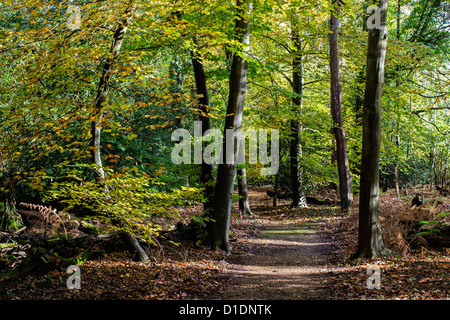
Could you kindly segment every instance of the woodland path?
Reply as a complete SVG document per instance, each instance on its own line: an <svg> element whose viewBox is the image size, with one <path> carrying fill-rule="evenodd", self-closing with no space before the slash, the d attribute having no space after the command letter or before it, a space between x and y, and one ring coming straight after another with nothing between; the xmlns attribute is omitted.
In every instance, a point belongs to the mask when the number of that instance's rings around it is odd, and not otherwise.
<svg viewBox="0 0 450 320"><path fill-rule="evenodd" d="M332 257L331 253L333 249L331 238L326 234L317 230L313 223L294 224L277 221L271 221L268 225L260 226L261 232L259 237L247 240L252 247L245 256L230 258L230 267L228 271L229 281L219 299L256 299L279 300L292 300L331 299L332 280L328 275Z"/></svg>

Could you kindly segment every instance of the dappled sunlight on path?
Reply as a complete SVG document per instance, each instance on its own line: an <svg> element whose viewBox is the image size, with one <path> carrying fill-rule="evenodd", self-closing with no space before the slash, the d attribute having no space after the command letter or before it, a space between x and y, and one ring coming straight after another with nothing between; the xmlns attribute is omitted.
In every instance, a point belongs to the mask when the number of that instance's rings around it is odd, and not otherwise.
<svg viewBox="0 0 450 320"><path fill-rule="evenodd" d="M327 288L330 284L327 275L329 270L327 266L332 248L331 239L315 229L313 224L281 224L273 221L269 226L264 227L260 237L248 240L248 243L252 248L246 256L232 259L232 265L229 271L230 281L229 286L223 295L222 299L269 299L273 300L280 299L286 300L291 299L327 299Z"/></svg>

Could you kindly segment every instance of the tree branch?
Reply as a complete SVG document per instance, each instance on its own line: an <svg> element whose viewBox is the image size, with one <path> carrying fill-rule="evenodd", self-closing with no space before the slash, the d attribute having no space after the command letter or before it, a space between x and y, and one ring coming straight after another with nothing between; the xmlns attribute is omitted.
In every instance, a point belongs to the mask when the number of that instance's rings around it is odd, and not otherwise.
<svg viewBox="0 0 450 320"><path fill-rule="evenodd" d="M437 131L441 134L445 136L449 134L450 132L442 132L436 124L432 122L427 120L419 115L419 113L413 112L418 118L422 120L436 128Z"/></svg>

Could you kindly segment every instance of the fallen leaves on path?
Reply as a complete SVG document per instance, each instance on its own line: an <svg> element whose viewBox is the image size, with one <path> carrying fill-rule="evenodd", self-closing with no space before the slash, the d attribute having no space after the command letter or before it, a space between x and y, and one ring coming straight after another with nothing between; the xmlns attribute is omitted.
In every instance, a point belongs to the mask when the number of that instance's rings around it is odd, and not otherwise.
<svg viewBox="0 0 450 320"><path fill-rule="evenodd" d="M450 269L450 261L449 252L424 249L395 257L379 259L363 259L352 261L347 258L356 250L357 229L352 221L348 221L349 217L339 214L339 208L326 206L313 206L303 209L289 209L289 201L279 201L277 208L272 206L272 199L266 196L266 188L251 188L249 192L252 210L255 216L248 218L240 217L235 207L233 211L231 225L233 233L230 239L233 257L245 257L249 255L254 245L253 239L267 226L273 223L299 225L313 224L315 228L332 236L334 248L332 263L327 266L328 278L328 292L324 292L323 299L449 299ZM163 299L213 299L228 286L227 270L232 267L230 257L221 252L212 252L206 247L199 247L188 241L176 246L167 241L154 250L151 261L143 263L131 261L128 253L120 251L100 256L81 265L81 290L67 290L66 281L69 275L63 270L55 271L42 275L30 275L21 279L2 283L0 290L0 300L29 299L125 299L129 300L148 299L154 300ZM367 282L370 275L366 270L374 265L380 268L380 289L368 289ZM198 214L197 210L191 210L190 215ZM273 275L281 274L274 267Z"/></svg>
<svg viewBox="0 0 450 320"><path fill-rule="evenodd" d="M86 299L91 300L108 299L126 299L130 300L145 299L181 299L206 298L221 285L216 278L223 267L219 260L205 259L196 259L196 253L191 254L188 261L166 259L159 263L141 262L132 262L125 253L106 256L101 260L88 261L80 266L81 274L81 290L67 290L66 281L69 275L64 270L51 272L47 274L28 276L17 284L17 281L3 284L0 295L0 299Z"/></svg>

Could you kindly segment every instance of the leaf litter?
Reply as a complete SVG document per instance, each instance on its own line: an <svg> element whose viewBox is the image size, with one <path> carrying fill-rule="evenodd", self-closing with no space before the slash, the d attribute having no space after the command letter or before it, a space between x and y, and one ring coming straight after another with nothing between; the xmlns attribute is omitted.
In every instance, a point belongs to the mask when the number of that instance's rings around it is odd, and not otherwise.
<svg viewBox="0 0 450 320"><path fill-rule="evenodd" d="M449 249L435 250L430 248L408 249L406 253L384 258L351 260L349 258L356 248L357 236L357 220L354 213L349 215L341 215L337 206L313 206L303 209L289 209L289 201L280 200L277 207L272 207L272 200L266 196L264 188L249 188L249 195L254 216L250 218L242 218L234 206L232 214L232 234L230 238L233 253L230 257L220 251L212 252L206 246L197 246L193 241L183 241L177 247L169 241L161 241L158 248L154 248L151 261L143 262L132 262L128 251L119 251L102 255L81 265L81 290L68 290L66 284L68 276L65 270L58 270L42 275L28 275L17 281L5 281L0 288L0 300L73 299L79 300L116 299L138 300L143 299L157 300L204 299L217 299L225 294L233 282L230 276L230 270L241 267L235 262L250 257L256 245L254 240L260 238L263 232L269 225L302 226L309 225L321 232L326 233L332 240L333 249L328 258L326 266L322 268L325 278L320 278L322 290L313 298L342 300L387 299L449 299L450 269ZM384 235L389 231L389 216L401 207L393 198L392 194L383 194L382 199L381 216ZM367 282L369 275L366 269L377 265L380 269L380 289L368 289ZM284 284L283 273L274 265L271 274L280 278L271 285ZM185 220L201 212L201 205L196 208L189 208ZM398 246L392 238L386 243L389 248L398 250ZM282 299L289 299L289 291L285 291ZM280 265L284 264L282 260L277 260Z"/></svg>

